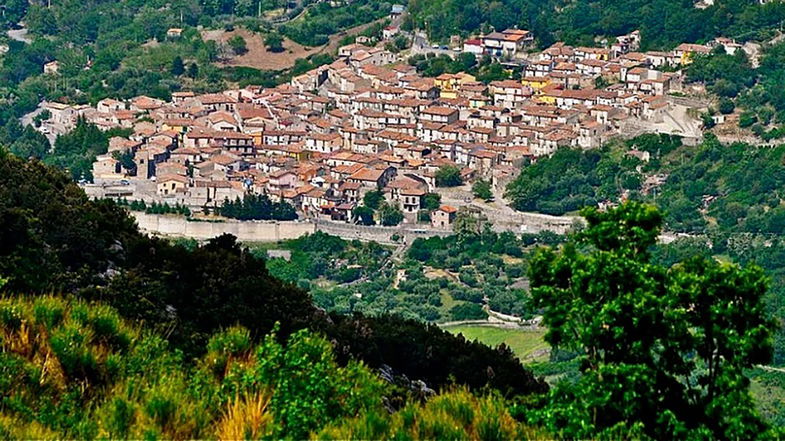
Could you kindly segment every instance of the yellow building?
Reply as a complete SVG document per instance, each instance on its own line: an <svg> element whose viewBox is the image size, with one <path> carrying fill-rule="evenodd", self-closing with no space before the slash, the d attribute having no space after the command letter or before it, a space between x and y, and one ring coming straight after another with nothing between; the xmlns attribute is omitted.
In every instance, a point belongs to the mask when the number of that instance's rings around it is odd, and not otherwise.
<svg viewBox="0 0 785 441"><path fill-rule="evenodd" d="M434 79L434 85L439 88L444 96L444 91L453 91L459 89L461 85L476 81L476 77L467 73L461 72L456 74L449 74L447 73L440 75Z"/></svg>
<svg viewBox="0 0 785 441"><path fill-rule="evenodd" d="M692 63L696 54L706 55L710 53L712 49L707 46L696 44L683 43L678 46L674 50L674 56L679 57L681 65L688 65Z"/></svg>
<svg viewBox="0 0 785 441"><path fill-rule="evenodd" d="M539 93L543 89L551 83L550 79L546 77L525 77L521 79L522 85L530 87L535 93Z"/></svg>
<svg viewBox="0 0 785 441"><path fill-rule="evenodd" d="M458 97L458 92L459 91L455 90L444 89L440 91L440 97L446 99L457 99Z"/></svg>
<svg viewBox="0 0 785 441"><path fill-rule="evenodd" d="M469 98L469 104L471 108L481 108L487 105L492 104L492 100L490 97L483 95L474 95Z"/></svg>
<svg viewBox="0 0 785 441"><path fill-rule="evenodd" d="M185 119L168 119L164 120L161 127L162 131L171 131L176 132L180 134L184 134L187 130L187 128L194 124L194 121Z"/></svg>

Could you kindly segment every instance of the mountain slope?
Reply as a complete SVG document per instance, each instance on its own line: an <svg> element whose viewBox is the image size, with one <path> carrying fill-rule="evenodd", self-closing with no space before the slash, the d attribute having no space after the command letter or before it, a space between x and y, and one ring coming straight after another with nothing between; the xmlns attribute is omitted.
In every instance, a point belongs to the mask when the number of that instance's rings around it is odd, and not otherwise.
<svg viewBox="0 0 785 441"><path fill-rule="evenodd" d="M140 234L128 214L110 201L90 201L63 173L34 161L25 161L0 151L0 276L9 279L5 289L11 293L42 294L53 293L72 294L87 300L100 301L113 307L125 318L141 322L162 334L188 357L196 357L203 353L206 342L215 331L237 324L247 327L254 338L268 334L276 323L280 323L279 335L283 338L300 329L309 328L320 332L332 339L341 363L353 358L365 360L371 367L390 366L395 373L426 381L432 387L455 382L479 388L487 384L506 392L527 393L544 390L545 386L522 367L509 349L495 350L416 322L395 317L331 316L314 307L308 294L269 275L262 260L245 251L231 236L222 236L192 250Z"/></svg>

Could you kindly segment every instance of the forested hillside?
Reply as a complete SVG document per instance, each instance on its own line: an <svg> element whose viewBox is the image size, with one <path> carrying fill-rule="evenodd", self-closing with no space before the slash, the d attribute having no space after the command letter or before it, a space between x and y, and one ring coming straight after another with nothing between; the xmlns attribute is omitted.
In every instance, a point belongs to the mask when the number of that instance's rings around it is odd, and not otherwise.
<svg viewBox="0 0 785 441"><path fill-rule="evenodd" d="M785 209L779 192L785 182L782 169L785 146L771 147L758 147L740 143L724 145L709 135L699 146L684 146L678 138L663 136L647 135L624 142L612 143L600 150L582 151L561 148L550 158L542 158L535 164L524 168L521 174L508 188L508 194L515 208L552 214L562 214L605 201L614 201L621 197L655 203L663 209L665 226L668 231L694 235L698 237L681 245L681 251L707 255L716 255L741 263L756 262L767 270L773 281L767 299L771 313L778 319L774 361L779 365L785 362L785 284L782 273L785 266L785 243L781 235L785 227ZM650 161L643 161L627 153L631 147L652 154ZM645 184L647 178L660 176L665 181L659 184Z"/></svg>
<svg viewBox="0 0 785 441"><path fill-rule="evenodd" d="M546 47L556 41L564 41L570 44L594 46L596 36L610 38L637 30L641 31L644 49L670 48L684 42L696 42L722 35L741 40L764 39L774 31L785 17L785 6L780 2L767 2L766 6L750 0L716 0L713 8L697 9L693 0L662 0L650 1L628 0L579 0L575 1L553 0L499 0L495 1L475 0L410 0L409 5L415 25L427 30L433 38L445 40L454 34L468 35L492 27L499 30L515 26L533 31L541 47Z"/></svg>
<svg viewBox="0 0 785 441"><path fill-rule="evenodd" d="M716 105L710 108L710 113L704 114L704 126L709 129L714 126L714 122L710 117L712 112L727 115L733 113L737 106L742 110L738 117L738 126L742 129L748 129L756 136L764 141L771 141L785 137L783 126L785 122L785 101L781 87L784 79L785 71L782 66L785 59L785 43L780 42L765 46L758 66L754 68L749 57L741 50L732 55L727 54L724 50L714 50L711 54L699 56L696 61L685 69L687 83L702 85L718 99Z"/></svg>

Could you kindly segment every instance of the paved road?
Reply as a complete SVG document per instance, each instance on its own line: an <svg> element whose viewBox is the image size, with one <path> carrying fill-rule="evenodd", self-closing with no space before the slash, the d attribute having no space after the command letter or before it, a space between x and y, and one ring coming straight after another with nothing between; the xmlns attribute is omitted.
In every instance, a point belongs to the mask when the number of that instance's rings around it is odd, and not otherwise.
<svg viewBox="0 0 785 441"><path fill-rule="evenodd" d="M430 42L429 42L425 33L421 31L415 31L412 46L410 51L410 55L424 54L433 53L437 55L445 54L451 56L455 56L457 52L447 49L448 50L443 49L433 48Z"/></svg>

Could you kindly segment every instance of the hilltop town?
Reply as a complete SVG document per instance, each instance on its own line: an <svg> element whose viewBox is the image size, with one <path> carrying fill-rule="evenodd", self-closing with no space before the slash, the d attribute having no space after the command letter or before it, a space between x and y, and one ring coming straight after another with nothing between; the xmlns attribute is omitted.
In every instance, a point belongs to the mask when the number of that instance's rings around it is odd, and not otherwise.
<svg viewBox="0 0 785 441"><path fill-rule="evenodd" d="M55 1L1 0L0 9L0 361L3 371L0 430L3 439L208 439L735 440L766 441L785 438L785 1L681 0L211 0Z"/></svg>
<svg viewBox="0 0 785 441"><path fill-rule="evenodd" d="M638 52L641 37L637 31L620 37L606 47L573 47L559 42L537 53L531 33L514 28L455 43L453 49L417 43L416 33L412 52L469 53L494 60L516 73L515 78L484 83L465 72L424 77L400 55L387 50L384 43L403 32L391 26L384 30L384 40L374 47L356 43L339 48L337 59L275 88L248 87L201 95L185 91L173 93L170 103L143 95L126 101L103 99L94 107L49 102L42 105L52 116L40 126L47 133L65 133L82 120L104 129L123 128L132 130L131 137L110 139L109 152L95 159L91 195L182 205L207 211L252 192L291 204L303 217L353 221L352 213L369 190L382 190L387 201L399 206L407 222L416 222L426 194L435 191L437 170L456 166L464 183L485 179L499 195L524 163L554 153L559 147L596 148L612 137L649 132L677 134L688 139L699 139L701 127L685 96L694 91L685 86L680 68L691 63L695 54L707 54L720 45L729 54L743 48L731 40L719 38L706 45L682 44L668 52ZM447 227L456 207L447 206L441 223Z"/></svg>

